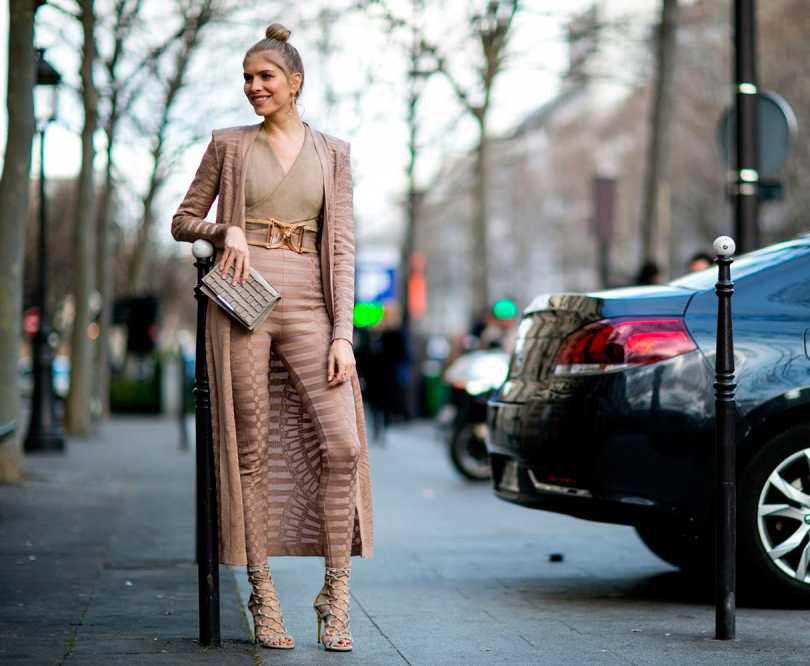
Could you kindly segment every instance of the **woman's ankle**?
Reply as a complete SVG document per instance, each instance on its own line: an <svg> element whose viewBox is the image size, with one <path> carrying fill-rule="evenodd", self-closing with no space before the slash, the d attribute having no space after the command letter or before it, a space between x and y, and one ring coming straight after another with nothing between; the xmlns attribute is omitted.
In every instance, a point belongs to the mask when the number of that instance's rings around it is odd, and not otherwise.
<svg viewBox="0 0 810 666"><path fill-rule="evenodd" d="M351 570L351 561L343 563L345 562L334 563L326 562L325 567L326 569L339 570Z"/></svg>

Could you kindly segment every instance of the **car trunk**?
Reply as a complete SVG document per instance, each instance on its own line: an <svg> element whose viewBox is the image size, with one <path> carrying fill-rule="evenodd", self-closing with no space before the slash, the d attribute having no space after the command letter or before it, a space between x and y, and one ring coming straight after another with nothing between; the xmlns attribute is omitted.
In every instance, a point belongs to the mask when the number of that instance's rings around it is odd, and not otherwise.
<svg viewBox="0 0 810 666"><path fill-rule="evenodd" d="M586 294L554 294L539 296L524 310L510 362L508 377L497 399L502 402L523 402L531 396L537 398L537 392L564 390L566 381L555 381L552 374L554 359L564 339L573 332L590 323L608 318L634 316L683 316L694 291L688 289L665 286L651 286L616 289Z"/></svg>

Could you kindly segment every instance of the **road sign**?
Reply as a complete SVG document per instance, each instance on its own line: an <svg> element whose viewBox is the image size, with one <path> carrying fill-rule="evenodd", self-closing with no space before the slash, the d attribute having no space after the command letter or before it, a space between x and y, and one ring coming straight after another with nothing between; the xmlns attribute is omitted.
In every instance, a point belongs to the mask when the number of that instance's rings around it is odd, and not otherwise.
<svg viewBox="0 0 810 666"><path fill-rule="evenodd" d="M790 105L779 95L769 92L757 93L758 101L757 109L759 128L758 144L759 156L758 174L760 179L773 177L777 174L787 160L797 129L796 117ZM736 114L732 106L722 114L717 130L717 137L720 148L721 157L730 168L734 168L734 152L736 148Z"/></svg>

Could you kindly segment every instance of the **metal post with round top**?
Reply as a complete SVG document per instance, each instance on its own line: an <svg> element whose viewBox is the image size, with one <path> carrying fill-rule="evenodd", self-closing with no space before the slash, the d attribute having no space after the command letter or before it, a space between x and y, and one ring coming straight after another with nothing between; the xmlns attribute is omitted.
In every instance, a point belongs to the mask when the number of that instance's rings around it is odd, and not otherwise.
<svg viewBox="0 0 810 666"><path fill-rule="evenodd" d="M717 484L716 489L716 573L715 584L716 606L716 640L734 640L736 632L736 489L735 392L731 300L734 289L730 269L736 247L734 240L726 236L720 236L713 243L719 275L715 290L718 298L716 354L715 361L716 461Z"/></svg>
<svg viewBox="0 0 810 666"><path fill-rule="evenodd" d="M197 282L193 293L198 303L196 334L195 380L194 392L195 400L196 463L196 548L198 568L199 618L200 644L206 646L220 646L219 568L217 510L212 442L210 395L206 359L205 337L207 298L201 288L203 278L213 265L214 246L208 241L199 238L192 246L197 272Z"/></svg>

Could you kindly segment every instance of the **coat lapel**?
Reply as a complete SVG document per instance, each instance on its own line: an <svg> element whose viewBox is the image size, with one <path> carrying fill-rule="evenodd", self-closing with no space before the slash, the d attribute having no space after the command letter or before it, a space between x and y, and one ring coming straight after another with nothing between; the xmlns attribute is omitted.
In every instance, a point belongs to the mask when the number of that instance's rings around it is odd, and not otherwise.
<svg viewBox="0 0 810 666"><path fill-rule="evenodd" d="M238 154L237 184L235 193L234 210L237 216L236 220L230 223L236 224L244 229L245 225L245 189L248 161L248 154L262 126L263 122L248 127L247 131L243 132L240 138Z"/></svg>
<svg viewBox="0 0 810 666"><path fill-rule="evenodd" d="M331 320L334 321L334 300L332 275L334 238L334 232L332 218L334 199L334 159L322 134L307 124L312 133L317 153L321 164L324 186L324 211L322 225L320 253L322 279L327 310Z"/></svg>

